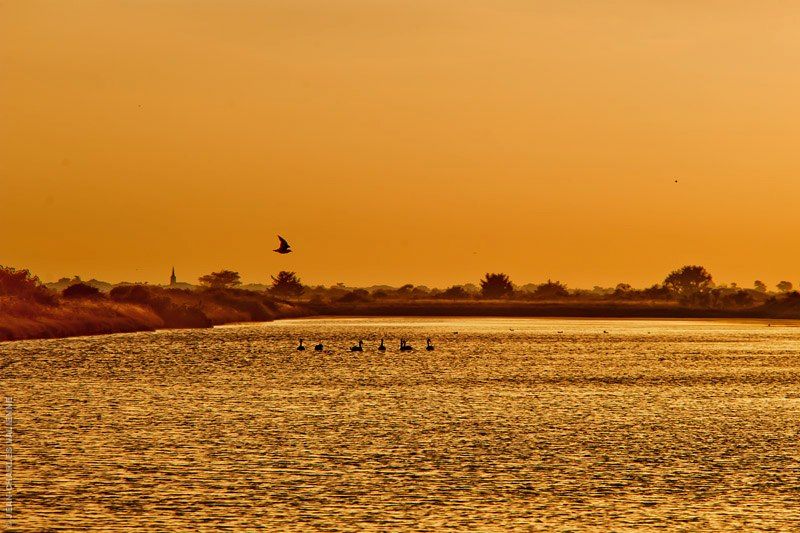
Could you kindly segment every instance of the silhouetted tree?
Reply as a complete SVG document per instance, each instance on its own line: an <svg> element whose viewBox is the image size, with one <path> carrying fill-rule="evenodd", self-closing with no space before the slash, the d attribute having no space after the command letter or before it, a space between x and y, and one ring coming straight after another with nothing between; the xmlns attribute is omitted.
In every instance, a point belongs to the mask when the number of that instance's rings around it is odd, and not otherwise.
<svg viewBox="0 0 800 533"><path fill-rule="evenodd" d="M210 273L199 278L201 285L214 288L231 288L241 284L239 273L231 270L222 270L222 271Z"/></svg>
<svg viewBox="0 0 800 533"><path fill-rule="evenodd" d="M793 284L789 281L780 281L776 286L778 290L782 292L787 293L793 290Z"/></svg>
<svg viewBox="0 0 800 533"><path fill-rule="evenodd" d="M294 297L299 296L303 293L304 289L299 279L294 272L288 271L280 271L276 276L278 277L272 276L272 285L271 290L274 294L282 296Z"/></svg>
<svg viewBox="0 0 800 533"><path fill-rule="evenodd" d="M95 299L101 297L99 289L85 283L77 283L65 288L62 292L62 297L69 299Z"/></svg>
<svg viewBox="0 0 800 533"><path fill-rule="evenodd" d="M54 293L42 285L38 277L31 274L29 270L25 269L16 269L12 267L6 267L0 266L0 296L12 296L18 298L32 300L42 304L52 305L56 303L56 297Z"/></svg>
<svg viewBox="0 0 800 533"><path fill-rule="evenodd" d="M712 277L703 266L689 265L681 268L670 273L664 281L664 285L681 299L685 299L699 292L704 292L708 290L712 283Z"/></svg>
<svg viewBox="0 0 800 533"><path fill-rule="evenodd" d="M760 292L767 292L767 286L763 281L759 280L755 280L754 283L754 289Z"/></svg>
<svg viewBox="0 0 800 533"><path fill-rule="evenodd" d="M552 298L562 298L568 296L569 294L565 285L557 281L552 281L548 279L546 283L539 285L536 289L533 294L534 297L543 299Z"/></svg>
<svg viewBox="0 0 800 533"><path fill-rule="evenodd" d="M508 296L513 293L513 286L508 276L502 273L487 273L484 279L480 281L481 291L481 295L485 298L498 298Z"/></svg>
<svg viewBox="0 0 800 533"><path fill-rule="evenodd" d="M438 295L439 297L445 299L465 299L469 297L469 295L462 286L456 285L447 289Z"/></svg>
<svg viewBox="0 0 800 533"><path fill-rule="evenodd" d="M619 298L623 298L631 295L632 289L631 285L624 283L618 283L613 293L613 296Z"/></svg>

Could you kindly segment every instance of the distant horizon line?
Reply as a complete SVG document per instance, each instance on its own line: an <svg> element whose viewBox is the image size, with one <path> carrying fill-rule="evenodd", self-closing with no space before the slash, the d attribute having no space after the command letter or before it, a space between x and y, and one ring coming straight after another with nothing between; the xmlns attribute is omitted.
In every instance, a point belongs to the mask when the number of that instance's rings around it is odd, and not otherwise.
<svg viewBox="0 0 800 533"><path fill-rule="evenodd" d="M428 290L445 290L451 287L475 287L479 292L480 288L480 279L476 282L456 283L450 283L444 286L406 283L402 284L376 283L364 285L357 285L340 282L333 284L316 283L318 284L302 283L304 287L315 288L322 287L326 289L340 288L345 289L380 289L385 288L395 290L410 284L413 288L424 288ZM638 290L663 285L663 280L640 286L619 282L613 285L604 286L597 284L589 288L578 286L571 286L558 279L550 278L541 282L512 283L515 289L532 286L537 286L551 282L563 283L569 290L592 291L597 289L612 290L623 284L629 285L631 289ZM111 286L130 285L147 285L165 287L171 286L171 282L131 281L127 280L112 282L96 278L85 279L78 275L68 279L72 281L76 276L81 282L88 283L94 282ZM713 287L733 287L741 289L752 289L754 284L744 285L737 282L721 282L712 284ZM272 284L268 282L243 282L231 288L241 288L251 286L261 286L268 287ZM175 285L185 285L198 288L203 287L202 283L177 280ZM57 280L51 281L41 281L45 285L55 285L68 278L65 276Z"/></svg>

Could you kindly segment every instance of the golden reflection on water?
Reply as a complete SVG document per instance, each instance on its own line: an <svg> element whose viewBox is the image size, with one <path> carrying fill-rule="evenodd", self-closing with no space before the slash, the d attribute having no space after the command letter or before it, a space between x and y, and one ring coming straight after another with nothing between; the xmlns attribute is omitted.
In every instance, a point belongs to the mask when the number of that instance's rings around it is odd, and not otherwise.
<svg viewBox="0 0 800 533"><path fill-rule="evenodd" d="M642 530L664 528L689 530L790 530L800 527L800 328L742 322L614 320L480 319L312 319L216 328L0 344L0 365L5 395L14 397L14 526L19 532L51 529L250 530L263 526L270 530ZM321 338L328 348L322 353L294 350L300 336L310 348ZM401 336L411 339L416 351L400 354L396 344ZM434 337L436 351L422 351L426 336ZM365 339L364 354L348 351L361 338ZM386 336L388 351L383 355L374 348Z"/></svg>

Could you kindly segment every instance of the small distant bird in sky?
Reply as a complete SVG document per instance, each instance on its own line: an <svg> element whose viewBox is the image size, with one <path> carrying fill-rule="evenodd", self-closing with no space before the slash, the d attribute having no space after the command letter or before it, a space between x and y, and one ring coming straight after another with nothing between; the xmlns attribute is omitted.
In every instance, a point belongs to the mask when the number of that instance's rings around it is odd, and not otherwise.
<svg viewBox="0 0 800 533"><path fill-rule="evenodd" d="M675 179L674 182L677 183L678 183L678 179Z"/></svg>
<svg viewBox="0 0 800 533"><path fill-rule="evenodd" d="M273 251L278 253L281 254L286 254L291 252L290 246L288 242L282 237L279 234L278 237L280 243L279 247Z"/></svg>

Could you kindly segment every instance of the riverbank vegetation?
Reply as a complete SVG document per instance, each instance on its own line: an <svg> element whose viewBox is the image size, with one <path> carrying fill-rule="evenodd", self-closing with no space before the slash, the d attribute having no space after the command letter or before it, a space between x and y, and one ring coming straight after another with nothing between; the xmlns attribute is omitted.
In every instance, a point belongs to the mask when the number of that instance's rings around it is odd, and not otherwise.
<svg viewBox="0 0 800 533"><path fill-rule="evenodd" d="M225 286L211 286L194 289L179 289L137 284L119 285L105 292L92 285L78 281L57 292L46 287L29 271L0 266L0 340L15 340L39 338L49 338L121 332L148 331L164 328L200 328L227 323L249 321L265 321L283 317L308 315L309 310L300 304L279 299L265 293L238 289Z"/></svg>
<svg viewBox="0 0 800 533"><path fill-rule="evenodd" d="M0 266L0 340L12 340L152 330L162 328L202 328L220 324L315 315L386 316L521 316L683 318L800 318L800 295L789 281L781 281L771 293L763 282L756 280L751 288L715 284L709 272L701 266L689 265L669 273L661 283L638 289L622 282L613 288L571 289L559 281L550 280L537 284L516 285L505 273L488 273L476 284L456 285L441 289L410 285L357 288L339 284L327 287L303 285L296 273L283 271L271 277L271 283L257 287L242 285L238 272L225 270L201 276L198 286L182 284L178 287L126 283L114 285L94 280L85 283L77 277L63 279L53 284L44 284L27 270Z"/></svg>

